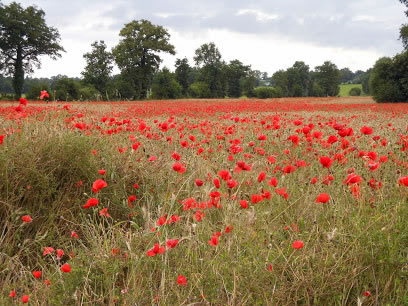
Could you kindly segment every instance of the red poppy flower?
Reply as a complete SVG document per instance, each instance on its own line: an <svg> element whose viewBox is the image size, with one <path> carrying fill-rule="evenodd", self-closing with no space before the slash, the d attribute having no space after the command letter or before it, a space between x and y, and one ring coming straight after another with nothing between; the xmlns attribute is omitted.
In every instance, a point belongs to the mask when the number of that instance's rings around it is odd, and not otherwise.
<svg viewBox="0 0 408 306"><path fill-rule="evenodd" d="M71 238L75 238L78 239L79 238L78 234L74 231L72 231L71 234Z"/></svg>
<svg viewBox="0 0 408 306"><path fill-rule="evenodd" d="M330 200L330 196L326 193L322 193L317 197L316 202L317 203L326 203Z"/></svg>
<svg viewBox="0 0 408 306"><path fill-rule="evenodd" d="M98 173L101 175L105 175L106 171L106 170L101 169L97 171L99 172Z"/></svg>
<svg viewBox="0 0 408 306"><path fill-rule="evenodd" d="M22 298L22 303L28 303L29 300L29 296L27 295L23 295Z"/></svg>
<svg viewBox="0 0 408 306"><path fill-rule="evenodd" d="M136 196L134 195L130 195L128 198L128 205L131 209L132 205L132 204L135 200L136 202Z"/></svg>
<svg viewBox="0 0 408 306"><path fill-rule="evenodd" d="M147 251L147 256L155 256L157 254L161 254L165 252L165 247L159 247L161 246L157 243L155 244L153 249Z"/></svg>
<svg viewBox="0 0 408 306"><path fill-rule="evenodd" d="M257 182L263 182L261 181L265 180L266 176L265 172L262 171L259 175L257 180L259 181Z"/></svg>
<svg viewBox="0 0 408 306"><path fill-rule="evenodd" d="M97 180L93 183L92 190L94 193L98 193L101 189L107 187L108 185L104 180L100 179Z"/></svg>
<svg viewBox="0 0 408 306"><path fill-rule="evenodd" d="M94 198L89 198L91 199L88 199L86 204L82 206L82 207L86 209L90 207L97 206L99 202L98 199Z"/></svg>
<svg viewBox="0 0 408 306"><path fill-rule="evenodd" d="M47 91L46 90L42 90L40 96L40 98L41 100L45 98L45 97L49 98L50 97Z"/></svg>
<svg viewBox="0 0 408 306"><path fill-rule="evenodd" d="M28 223L32 222L32 219L30 215L23 215L25 216L21 216L23 217L21 218L23 222Z"/></svg>
<svg viewBox="0 0 408 306"><path fill-rule="evenodd" d="M71 268L69 264L65 264L61 266L61 271L65 273L69 273L71 270Z"/></svg>
<svg viewBox="0 0 408 306"><path fill-rule="evenodd" d="M185 286L187 285L187 281L185 277L183 275L179 275L177 279L177 283L180 285Z"/></svg>
<svg viewBox="0 0 408 306"><path fill-rule="evenodd" d="M404 176L406 177L401 177L399 180L399 184L403 185L408 187L408 176Z"/></svg>
<svg viewBox="0 0 408 306"><path fill-rule="evenodd" d="M61 249L57 249L56 251L57 255L57 259L59 259L64 255L64 251Z"/></svg>
<svg viewBox="0 0 408 306"><path fill-rule="evenodd" d="M173 165L173 170L179 173L184 173L186 170L185 166L184 168L183 165L181 163L177 162Z"/></svg>
<svg viewBox="0 0 408 306"><path fill-rule="evenodd" d="M0 144L3 144L4 138L7 136L5 135L0 135Z"/></svg>
<svg viewBox="0 0 408 306"><path fill-rule="evenodd" d="M20 104L26 106L27 104L27 99L21 98L19 100Z"/></svg>
<svg viewBox="0 0 408 306"><path fill-rule="evenodd" d="M203 181L199 179L195 179L195 184L199 187L203 185Z"/></svg>
<svg viewBox="0 0 408 306"><path fill-rule="evenodd" d="M215 186L217 189L220 188L220 180L218 178L214 178L213 182Z"/></svg>
<svg viewBox="0 0 408 306"><path fill-rule="evenodd" d="M218 244L218 237L217 235L213 235L211 239L210 241L209 239L209 244L213 246L219 245Z"/></svg>
<svg viewBox="0 0 408 306"><path fill-rule="evenodd" d="M110 217L111 217L109 213L108 212L108 208L104 208L100 210L99 213L100 216L105 216L109 218Z"/></svg>
<svg viewBox="0 0 408 306"><path fill-rule="evenodd" d="M245 200L241 200L240 202L240 206L245 209L248 208L248 202Z"/></svg>
<svg viewBox="0 0 408 306"><path fill-rule="evenodd" d="M38 279L41 278L42 272L40 271L33 271L32 273L34 277Z"/></svg>
<svg viewBox="0 0 408 306"><path fill-rule="evenodd" d="M320 157L320 162L322 166L326 168L330 168L331 165L333 161L330 157L324 156L325 157Z"/></svg>
<svg viewBox="0 0 408 306"><path fill-rule="evenodd" d="M47 256L45 255L52 254L54 252L54 248L50 247L45 247L44 249L43 256Z"/></svg>
<svg viewBox="0 0 408 306"><path fill-rule="evenodd" d="M166 245L170 248L174 248L176 245L177 247L177 245L179 241L176 239L172 240L174 239L169 239L166 243Z"/></svg>
<svg viewBox="0 0 408 306"><path fill-rule="evenodd" d="M12 290L9 295L9 297L13 298L17 295L16 294L15 290Z"/></svg>
<svg viewBox="0 0 408 306"><path fill-rule="evenodd" d="M304 247L304 243L301 241L294 241L292 245L292 247L296 249L300 249Z"/></svg>
<svg viewBox="0 0 408 306"><path fill-rule="evenodd" d="M373 133L373 129L369 127L365 126L363 126L360 130L361 133L367 135L371 135Z"/></svg>

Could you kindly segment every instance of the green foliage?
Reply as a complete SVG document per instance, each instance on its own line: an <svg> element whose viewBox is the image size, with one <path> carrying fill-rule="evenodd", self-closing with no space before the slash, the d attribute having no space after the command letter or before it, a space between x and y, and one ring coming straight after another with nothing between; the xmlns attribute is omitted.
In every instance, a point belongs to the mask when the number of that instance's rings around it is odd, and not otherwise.
<svg viewBox="0 0 408 306"><path fill-rule="evenodd" d="M200 67L200 71L197 81L207 83L210 91L210 98L223 98L225 95L226 79L225 75L226 65L221 59L221 55L219 50L213 42L201 45L195 52L194 60L197 66Z"/></svg>
<svg viewBox="0 0 408 306"><path fill-rule="evenodd" d="M86 100L89 101L97 101L101 100L102 96L98 90L92 86L90 85L86 85L88 86L80 86L78 92L78 99L82 101Z"/></svg>
<svg viewBox="0 0 408 306"><path fill-rule="evenodd" d="M113 95L116 99L122 100L126 99L128 100L134 100L137 94L135 89L130 82L129 82L127 77L122 73L112 78L114 79L113 80L113 86L114 90Z"/></svg>
<svg viewBox="0 0 408 306"><path fill-rule="evenodd" d="M163 68L162 70L157 73L153 80L152 91L152 99L176 99L182 97L182 88L175 78L174 74L171 73L167 68Z"/></svg>
<svg viewBox="0 0 408 306"><path fill-rule="evenodd" d="M354 78L354 75L352 71L348 68L344 68L340 70L340 83L347 83L351 82Z"/></svg>
<svg viewBox="0 0 408 306"><path fill-rule="evenodd" d="M6 6L0 5L0 62L2 62L0 69L13 76L13 88L17 99L21 97L24 81L24 74L33 72L33 67L40 68L40 56L47 55L54 59L61 56L60 52L65 51L59 43L60 37L57 29L52 27L48 27L45 22L45 15L44 11L33 6L25 8L15 2L13 2Z"/></svg>
<svg viewBox="0 0 408 306"><path fill-rule="evenodd" d="M324 61L323 65L315 67L314 79L323 90L326 96L337 96L339 93L340 87L339 89L340 79L340 72L335 64L329 61Z"/></svg>
<svg viewBox="0 0 408 306"><path fill-rule="evenodd" d="M351 96L360 96L362 91L361 88L357 87L354 87L350 89L349 94Z"/></svg>
<svg viewBox="0 0 408 306"><path fill-rule="evenodd" d="M278 98L282 97L280 88L268 87L258 87L254 90L257 98L261 99L274 98Z"/></svg>
<svg viewBox="0 0 408 306"><path fill-rule="evenodd" d="M170 35L167 30L160 26L153 25L150 21L142 19L143 20L135 20L125 25L120 32L121 39L118 45L112 50L116 63L121 71L122 78L123 78L132 85L136 100L146 98L148 89L150 88L153 76L159 67L161 59L158 53L164 52L175 55L174 46L169 43Z"/></svg>
<svg viewBox="0 0 408 306"><path fill-rule="evenodd" d="M312 86L311 95L311 96L318 97L323 97L325 96L325 92L323 88L317 83L314 82Z"/></svg>
<svg viewBox="0 0 408 306"><path fill-rule="evenodd" d="M92 45L92 51L84 54L83 56L86 62L86 65L82 73L83 77L83 81L87 84L91 85L103 95L107 92L109 81L110 83L110 75L112 71L113 67L113 57L112 53L107 51L107 46L103 40L99 41L95 41Z"/></svg>
<svg viewBox="0 0 408 306"><path fill-rule="evenodd" d="M289 95L289 86L288 75L287 71L281 70L279 70L273 74L272 79L274 83L275 86L281 88L283 98L284 97L288 97Z"/></svg>
<svg viewBox="0 0 408 306"><path fill-rule="evenodd" d="M238 60L232 60L229 64L225 66L225 73L227 90L226 91L228 97L240 97L242 94L241 83L241 79L245 78L250 70L250 66L247 66Z"/></svg>
<svg viewBox="0 0 408 306"><path fill-rule="evenodd" d="M308 90L310 79L310 74L308 65L301 61L296 61L293 66L286 71L287 75L288 95L295 97L308 96Z"/></svg>
<svg viewBox="0 0 408 306"><path fill-rule="evenodd" d="M71 78L65 77L64 77L57 80L54 87L55 97L56 100L63 101L69 101L78 100L79 98L79 84Z"/></svg>
<svg viewBox="0 0 408 306"><path fill-rule="evenodd" d="M193 98L208 98L211 96L211 92L209 87L207 83L203 82L195 82L191 84L188 89L188 95Z"/></svg>
<svg viewBox="0 0 408 306"><path fill-rule="evenodd" d="M376 62L370 76L370 89L374 99L378 102L408 102L408 79L407 75L408 67L408 51L407 51L392 58L383 57Z"/></svg>
<svg viewBox="0 0 408 306"><path fill-rule="evenodd" d="M175 65L175 77L178 83L181 85L182 89L182 95L185 96L187 95L187 91L189 86L192 82L190 82L190 75L192 71L192 69L189 64L187 58L182 58L184 59L177 59Z"/></svg>
<svg viewBox="0 0 408 306"><path fill-rule="evenodd" d="M51 94L50 88L48 84L44 82L39 82L37 83L33 83L30 88L29 92L27 93L26 98L30 100L36 100L38 101L42 90L45 90Z"/></svg>

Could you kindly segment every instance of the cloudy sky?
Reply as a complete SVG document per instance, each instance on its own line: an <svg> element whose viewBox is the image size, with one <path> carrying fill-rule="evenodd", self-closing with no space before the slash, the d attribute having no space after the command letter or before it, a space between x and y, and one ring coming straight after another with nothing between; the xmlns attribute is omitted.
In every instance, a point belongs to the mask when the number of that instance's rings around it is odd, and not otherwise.
<svg viewBox="0 0 408 306"><path fill-rule="evenodd" d="M147 1L133 0L72 0L68 1L44 0L19 0L23 6L35 5L45 11L47 23L59 29L62 44L67 52L55 62L44 57L42 66L33 76L44 77L60 74L71 76L79 76L85 64L82 55L90 50L91 43L96 40L104 40L110 49L119 41L119 30L127 23L135 19L148 19L154 24L161 25L168 29L171 36L170 42L176 47L176 56L163 56L163 65L172 69L176 58L187 57L192 64L194 52L201 44L212 41L217 45L225 61L236 59L257 69L271 74L277 70L289 67L297 60L303 60L313 68L327 60L331 60L341 68L348 67L353 70L370 68L380 56L393 56L403 49L398 36L400 24L408 22L403 12L405 7L396 0L230 0L226 1L214 0L167 1L159 0ZM3 0L3 4L8 4L13 1Z"/></svg>

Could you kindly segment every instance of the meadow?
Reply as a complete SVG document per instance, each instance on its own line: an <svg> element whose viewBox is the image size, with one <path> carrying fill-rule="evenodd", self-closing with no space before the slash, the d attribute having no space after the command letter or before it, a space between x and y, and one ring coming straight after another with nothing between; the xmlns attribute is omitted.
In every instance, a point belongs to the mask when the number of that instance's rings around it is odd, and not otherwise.
<svg viewBox="0 0 408 306"><path fill-rule="evenodd" d="M350 98L305 98L257 100L181 100L169 101L64 103L60 102L0 102L0 305L159 305L408 305L408 104L376 104L368 97Z"/></svg>

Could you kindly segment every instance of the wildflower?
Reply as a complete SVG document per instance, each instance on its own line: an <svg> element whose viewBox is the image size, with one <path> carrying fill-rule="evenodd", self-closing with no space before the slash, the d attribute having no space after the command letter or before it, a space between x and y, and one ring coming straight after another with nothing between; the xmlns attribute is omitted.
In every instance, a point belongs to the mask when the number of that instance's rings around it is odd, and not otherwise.
<svg viewBox="0 0 408 306"><path fill-rule="evenodd" d="M304 243L301 241L294 241L292 245L292 247L296 249L300 249L304 247Z"/></svg>
<svg viewBox="0 0 408 306"><path fill-rule="evenodd" d="M27 295L23 295L22 298L22 303L28 303L29 300L29 296Z"/></svg>
<svg viewBox="0 0 408 306"><path fill-rule="evenodd" d="M321 193L316 199L316 203L326 203L330 200L330 196L326 193Z"/></svg>
<svg viewBox="0 0 408 306"><path fill-rule="evenodd" d="M50 247L45 247L44 249L43 256L47 256L45 255L52 254L54 252L54 248Z"/></svg>
<svg viewBox="0 0 408 306"><path fill-rule="evenodd" d="M65 264L61 266L61 271L65 273L69 273L71 270L71 268L69 264Z"/></svg>
<svg viewBox="0 0 408 306"><path fill-rule="evenodd" d="M161 254L165 252L165 247L159 247L161 246L157 243L155 244L153 249L147 251L147 256L155 256L157 254Z"/></svg>
<svg viewBox="0 0 408 306"><path fill-rule="evenodd" d="M86 209L90 207L97 206L99 202L98 199L94 198L89 198L91 199L88 199L86 204L81 207Z"/></svg>
<svg viewBox="0 0 408 306"><path fill-rule="evenodd" d="M104 180L100 179L99 179L95 181L92 186L92 190L94 193L98 193L101 189L107 187L108 185Z"/></svg>
<svg viewBox="0 0 408 306"><path fill-rule="evenodd" d="M177 283L180 285L185 286L187 285L187 281L185 277L186 276L180 275L179 275L177 279Z"/></svg>
<svg viewBox="0 0 408 306"><path fill-rule="evenodd" d="M166 243L166 245L170 248L174 248L176 245L177 247L177 245L179 241L176 239L172 240L174 239L169 239Z"/></svg>
<svg viewBox="0 0 408 306"><path fill-rule="evenodd" d="M41 278L42 272L40 271L33 271L32 273L35 278L37 279Z"/></svg>
<svg viewBox="0 0 408 306"><path fill-rule="evenodd" d="M213 246L219 245L218 244L218 236L214 235L213 235L211 239L210 241L209 239L209 244Z"/></svg>
<svg viewBox="0 0 408 306"><path fill-rule="evenodd" d="M25 216L21 216L23 217L21 218L23 222L28 223L32 222L32 219L30 215L23 215Z"/></svg>

